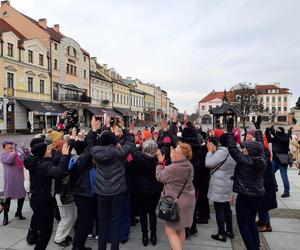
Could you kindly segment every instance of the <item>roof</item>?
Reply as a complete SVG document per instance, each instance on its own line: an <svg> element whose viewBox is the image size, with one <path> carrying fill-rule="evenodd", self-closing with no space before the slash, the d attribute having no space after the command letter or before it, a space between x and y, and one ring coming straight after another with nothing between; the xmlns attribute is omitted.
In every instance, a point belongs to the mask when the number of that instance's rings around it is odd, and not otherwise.
<svg viewBox="0 0 300 250"><path fill-rule="evenodd" d="M51 40L53 40L57 42L60 42L61 40L64 36L60 33L55 31L53 28L47 27L46 32L47 30L47 32L50 36ZM42 29L45 30L42 26L39 25L39 22L32 18L22 13L19 14L21 14L29 20L38 26Z"/></svg>
<svg viewBox="0 0 300 250"><path fill-rule="evenodd" d="M13 32L19 39L24 40L26 39L22 34L15 29L5 21L2 19L0 19L0 33L9 32Z"/></svg>
<svg viewBox="0 0 300 250"><path fill-rule="evenodd" d="M90 72L90 76L95 78L103 80L107 82L112 82L110 81L101 74L100 73L96 71L97 72L91 71Z"/></svg>
<svg viewBox="0 0 300 250"><path fill-rule="evenodd" d="M220 99L222 100L224 96L224 91L213 91L209 93L209 94L199 101L200 102L208 102L216 99ZM227 91L227 97L229 102L232 101L233 101L234 95L233 97L233 92L229 91L228 93Z"/></svg>
<svg viewBox="0 0 300 250"><path fill-rule="evenodd" d="M125 79L122 79L122 81L126 84L131 84L135 81L131 79L132 80Z"/></svg>
<svg viewBox="0 0 300 250"><path fill-rule="evenodd" d="M231 113L239 115L238 114L240 113L237 108L227 103L223 103L220 107L212 108L210 112L211 114L218 115L227 114Z"/></svg>
<svg viewBox="0 0 300 250"><path fill-rule="evenodd" d="M290 94L290 93L288 88L282 88L278 86L275 84L269 84L265 85L255 85L255 89L257 90L259 94L268 94L267 90L278 90L280 91L275 94ZM272 94L271 92L270 94Z"/></svg>

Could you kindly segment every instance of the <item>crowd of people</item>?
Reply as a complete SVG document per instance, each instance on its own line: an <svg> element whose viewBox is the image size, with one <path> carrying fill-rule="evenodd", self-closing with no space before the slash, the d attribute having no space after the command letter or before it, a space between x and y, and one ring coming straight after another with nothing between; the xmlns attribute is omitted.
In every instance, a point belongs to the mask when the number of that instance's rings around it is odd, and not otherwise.
<svg viewBox="0 0 300 250"><path fill-rule="evenodd" d="M112 250L118 250L121 243L125 244L130 236L130 227L140 222L141 226L141 239L143 246L157 245L157 210L160 210L160 199L168 197L178 205L178 217L176 221L166 220L165 229L172 250L183 250L185 239L197 234L197 224L207 224L210 217L210 202L213 203L218 228L216 234L211 235L211 239L224 242L235 237L232 224L232 207L234 199L233 193L237 194L235 205L238 228L247 249L260 249L259 232L272 232L269 211L277 207L276 194L278 190L275 174L279 169L284 186L284 192L281 197L285 198L290 196L290 189L287 171L289 165L294 164L299 165L299 138L293 134L291 129L269 127L263 133L258 123L254 129L249 129L242 135L239 128L234 128L228 132L218 129L205 132L195 126L184 115L184 121L180 124L175 116L170 123L163 120L159 131L154 127L136 131L135 124L131 123L126 129L121 118L113 124L108 116L103 125L97 117L92 117L90 129L79 129L76 123L65 114L57 127L43 131L32 139L28 149L23 144L19 149L13 140L3 140L1 158L4 170L4 198L0 203L0 212L3 212L3 225L9 224L9 213L11 200L17 200L16 218L23 220L22 208L27 194L33 212L26 240L29 245L33 245L36 250L46 249L52 234L54 217L59 221L54 240L61 248L73 244L73 250L87 250L91 248L85 246L87 239L98 240L98 249L104 250L109 242ZM30 185L28 193L24 186L24 168L29 171Z"/></svg>

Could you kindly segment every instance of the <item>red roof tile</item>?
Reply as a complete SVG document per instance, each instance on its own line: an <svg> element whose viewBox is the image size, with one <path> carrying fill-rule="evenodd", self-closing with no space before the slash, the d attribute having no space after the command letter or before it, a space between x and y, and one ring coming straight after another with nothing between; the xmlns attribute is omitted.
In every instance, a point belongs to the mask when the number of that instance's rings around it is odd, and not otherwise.
<svg viewBox="0 0 300 250"><path fill-rule="evenodd" d="M10 25L5 21L2 19L0 19L0 33L9 32L11 31L12 32L16 35L19 39L24 40L26 39L21 33L16 30Z"/></svg>
<svg viewBox="0 0 300 250"><path fill-rule="evenodd" d="M271 90L278 90L280 91L276 93L285 94L289 94L289 89L287 88L281 88L277 86L274 84L269 84L267 85L255 85L255 89L257 90L259 94L265 94L269 93L266 91Z"/></svg>
<svg viewBox="0 0 300 250"><path fill-rule="evenodd" d="M220 99L222 100L224 96L224 91L213 91L211 92L206 96L202 99L201 98L200 102L208 102L216 99ZM229 102L233 100L234 96L233 97L233 92L229 91L228 93L227 91L227 97Z"/></svg>

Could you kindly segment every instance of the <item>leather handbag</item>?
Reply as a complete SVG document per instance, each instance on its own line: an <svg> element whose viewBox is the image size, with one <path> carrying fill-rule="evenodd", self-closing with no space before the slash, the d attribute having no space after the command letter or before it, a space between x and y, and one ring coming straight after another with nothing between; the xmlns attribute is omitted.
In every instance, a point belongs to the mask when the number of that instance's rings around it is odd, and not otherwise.
<svg viewBox="0 0 300 250"><path fill-rule="evenodd" d="M292 165L293 163L293 156L289 153L277 153L276 155L280 163L284 165Z"/></svg>
<svg viewBox="0 0 300 250"><path fill-rule="evenodd" d="M186 179L184 184L176 198L176 199L170 196L165 196L165 191L164 189L163 195L160 200L158 205L159 209L158 218L159 218L166 221L173 222L177 222L180 220L179 213L179 207L177 202L181 195L184 189L189 178L191 170L189 173Z"/></svg>

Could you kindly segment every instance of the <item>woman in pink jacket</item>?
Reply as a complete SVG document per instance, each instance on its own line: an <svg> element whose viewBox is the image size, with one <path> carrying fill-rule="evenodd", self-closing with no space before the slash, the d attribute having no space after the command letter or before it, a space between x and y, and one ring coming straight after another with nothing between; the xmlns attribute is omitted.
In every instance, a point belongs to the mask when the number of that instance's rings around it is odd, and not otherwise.
<svg viewBox="0 0 300 250"><path fill-rule="evenodd" d="M22 210L26 194L24 186L23 158L24 156L23 152L20 151L15 148L15 143L11 140L3 140L2 145L4 150L1 154L0 158L3 165L4 171L4 193L5 201L4 212L3 225L7 225L9 221L8 220L8 215L10 207L11 199L18 199L18 203L17 212L15 213L15 217L21 220L25 219L22 214Z"/></svg>

